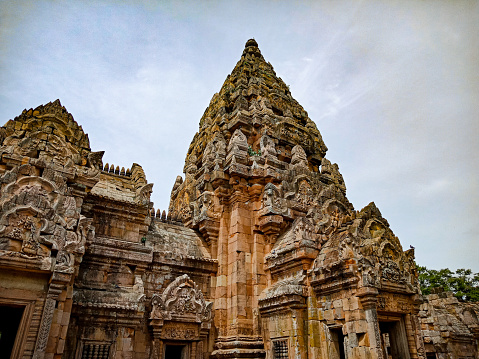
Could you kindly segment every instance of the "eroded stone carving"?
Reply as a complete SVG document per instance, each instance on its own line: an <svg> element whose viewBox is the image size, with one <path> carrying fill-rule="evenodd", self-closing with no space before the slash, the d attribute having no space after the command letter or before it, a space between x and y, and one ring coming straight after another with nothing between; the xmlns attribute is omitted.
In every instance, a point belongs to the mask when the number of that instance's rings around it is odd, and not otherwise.
<svg viewBox="0 0 479 359"><path fill-rule="evenodd" d="M155 294L152 298L152 309L150 319L176 320L179 321L210 322L212 318L212 307L213 303L209 303L204 300L203 294L196 284L185 274L175 279L164 291L161 295Z"/></svg>

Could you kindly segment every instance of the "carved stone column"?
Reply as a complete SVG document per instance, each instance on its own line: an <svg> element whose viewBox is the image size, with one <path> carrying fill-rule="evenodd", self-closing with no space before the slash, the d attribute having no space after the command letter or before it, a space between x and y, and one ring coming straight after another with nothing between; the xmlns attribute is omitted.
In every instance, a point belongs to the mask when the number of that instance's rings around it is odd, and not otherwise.
<svg viewBox="0 0 479 359"><path fill-rule="evenodd" d="M162 358L163 346L162 340L160 338L163 324L163 320L159 319L152 319L154 320L150 320L150 324L152 333L153 340L151 353L150 355L150 359L160 359Z"/></svg>
<svg viewBox="0 0 479 359"><path fill-rule="evenodd" d="M58 297L66 285L70 280L71 275L69 274L54 272L51 281L48 291L42 315L34 353L33 355L33 359L43 359L45 354L45 350L47 346L51 327L55 308Z"/></svg>
<svg viewBox="0 0 479 359"><path fill-rule="evenodd" d="M377 298L378 292L376 288L368 287L361 287L357 294L360 298L361 303L365 312L369 336L370 344L370 350L375 351L378 359L384 359L383 354L381 342L381 336L380 332L376 306L377 302Z"/></svg>
<svg viewBox="0 0 479 359"><path fill-rule="evenodd" d="M300 359L307 358L307 349L306 345L307 335L305 335L304 317L305 313L305 308L302 304L301 306L294 306L291 311L292 327L293 332L291 347L293 353L291 353L295 358Z"/></svg>
<svg viewBox="0 0 479 359"><path fill-rule="evenodd" d="M406 316L406 320L411 323L413 335L414 335L414 340L417 350L415 355L411 355L411 359L415 356L420 359L426 359L424 343L422 336L421 329L418 317L419 310L419 306L423 301L422 297L416 294L413 298L414 307L413 305L413 313Z"/></svg>
<svg viewBox="0 0 479 359"><path fill-rule="evenodd" d="M196 359L203 359L203 340L205 340L206 339L202 339L202 340L198 342L197 347L197 352Z"/></svg>

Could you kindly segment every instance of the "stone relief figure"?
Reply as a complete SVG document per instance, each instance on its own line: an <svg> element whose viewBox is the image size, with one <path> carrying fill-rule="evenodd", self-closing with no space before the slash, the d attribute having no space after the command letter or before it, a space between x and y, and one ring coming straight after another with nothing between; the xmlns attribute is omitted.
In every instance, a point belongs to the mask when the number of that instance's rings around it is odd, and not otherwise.
<svg viewBox="0 0 479 359"><path fill-rule="evenodd" d="M63 203L63 212L65 216L70 217L78 217L77 206L76 201L74 197L68 196L69 197L65 197L65 199Z"/></svg>
<svg viewBox="0 0 479 359"><path fill-rule="evenodd" d="M295 225L293 225L294 241L297 242L304 240L312 241L313 239L313 235L314 227L310 221L304 217L301 217L301 219L297 221Z"/></svg>
<svg viewBox="0 0 479 359"><path fill-rule="evenodd" d="M73 269L74 260L73 255L64 250L58 252L56 259L55 267L55 271L65 273L73 273L74 267Z"/></svg>
<svg viewBox="0 0 479 359"><path fill-rule="evenodd" d="M197 159L196 155L192 154L188 157L184 167L185 179L191 181L193 178L197 170Z"/></svg>
<svg viewBox="0 0 479 359"><path fill-rule="evenodd" d="M324 174L331 175L333 170L331 162L326 158L322 158L321 163L321 173Z"/></svg>
<svg viewBox="0 0 479 359"><path fill-rule="evenodd" d="M274 192L273 188L269 187L271 188L265 189L263 197L263 208L268 207L272 207L274 203Z"/></svg>
<svg viewBox="0 0 479 359"><path fill-rule="evenodd" d="M397 263L391 260L385 260L387 261L383 261L381 275L382 279L401 284L405 282L404 276L403 276Z"/></svg>
<svg viewBox="0 0 479 359"><path fill-rule="evenodd" d="M246 151L248 146L247 141L247 139L243 132L239 129L236 129L232 136L230 140L227 148L228 152L235 151Z"/></svg>
<svg viewBox="0 0 479 359"><path fill-rule="evenodd" d="M296 194L295 199L300 206L306 210L310 207L315 205L315 201L313 189L312 189L310 184L306 180L302 180L299 184L297 193Z"/></svg>
<svg viewBox="0 0 479 359"><path fill-rule="evenodd" d="M172 311L176 312L178 314L195 313L197 309L194 300L194 292L192 288L187 287L183 287L178 291L177 295L177 299L171 307Z"/></svg>
<svg viewBox="0 0 479 359"><path fill-rule="evenodd" d="M220 158L224 158L224 157L226 153L226 142L222 134L218 132L215 136L213 143L214 143L214 147L216 159Z"/></svg>
<svg viewBox="0 0 479 359"><path fill-rule="evenodd" d="M151 304L152 308L149 319L163 319L164 303L161 296L157 294L152 295Z"/></svg>
<svg viewBox="0 0 479 359"><path fill-rule="evenodd" d="M24 231L22 236L23 238L21 251L27 254L32 255L47 255L46 251L42 251L38 240L38 236L37 227L33 221L31 217L22 217L17 223L17 228L23 228Z"/></svg>
<svg viewBox="0 0 479 359"><path fill-rule="evenodd" d="M203 192L203 193L195 204L197 208L195 212L195 221L198 222L208 218L218 218L221 214L215 211L215 201L214 203L215 198L214 193L209 191Z"/></svg>
<svg viewBox="0 0 479 359"><path fill-rule="evenodd" d="M97 152L93 152L89 153L87 157L88 161L88 166L89 164L90 168L97 169L101 170L103 167L103 163L102 159L104 154L104 151L99 151Z"/></svg>
<svg viewBox="0 0 479 359"><path fill-rule="evenodd" d="M261 153L264 156L276 156L277 152L275 148L275 145L273 141L270 137L265 134L261 137L260 143L260 147Z"/></svg>
<svg viewBox="0 0 479 359"><path fill-rule="evenodd" d="M353 258L357 258L361 256L360 254L359 245L359 240L353 236L347 235L349 236L344 237L340 243L339 246L340 258L344 259Z"/></svg>
<svg viewBox="0 0 479 359"><path fill-rule="evenodd" d="M135 275L135 278L133 287L133 291L134 291L139 294L144 294L145 290L144 289L144 283L141 277L141 275Z"/></svg>
<svg viewBox="0 0 479 359"><path fill-rule="evenodd" d="M202 216L208 216L208 211L212 209L213 205L212 195L208 193L204 193L201 197L199 201L199 215Z"/></svg>
<svg viewBox="0 0 479 359"><path fill-rule="evenodd" d="M270 183L267 183L264 189L262 201L262 208L269 209L274 212L277 211L281 212L282 208L281 201L280 190L274 184Z"/></svg>
<svg viewBox="0 0 479 359"><path fill-rule="evenodd" d="M291 165L296 166L301 166L306 167L308 166L307 157L305 152L302 146L298 145L294 146L291 152L292 156L291 163Z"/></svg>
<svg viewBox="0 0 479 359"><path fill-rule="evenodd" d="M95 235L95 230L92 225L93 219L80 215L76 231L76 241L75 246L76 244L75 251L80 253L84 253L85 248L84 247L87 240L92 240Z"/></svg>
<svg viewBox="0 0 479 359"><path fill-rule="evenodd" d="M214 147L214 146L213 142L209 142L206 146L204 151L203 154L202 161L202 165L207 165L213 162L215 158Z"/></svg>
<svg viewBox="0 0 479 359"><path fill-rule="evenodd" d="M211 148L210 160L215 163L214 170L217 171L223 168L224 164L223 162L226 156L226 142L223 136L220 132L217 132L212 142L210 142Z"/></svg>
<svg viewBox="0 0 479 359"><path fill-rule="evenodd" d="M337 208L335 208L333 212L332 214L331 212L331 226L335 229L340 228L342 224L342 218L341 214Z"/></svg>
<svg viewBox="0 0 479 359"><path fill-rule="evenodd" d="M234 105L234 109L237 110L248 110L248 102L244 96L240 95L236 100Z"/></svg>
<svg viewBox="0 0 479 359"><path fill-rule="evenodd" d="M375 265L372 260L367 258L363 256L359 253L357 257L358 267L362 274L360 278L362 286L368 286L377 287L380 285L380 281L379 274Z"/></svg>
<svg viewBox="0 0 479 359"><path fill-rule="evenodd" d="M193 213L190 207L189 197L189 193L184 193L183 197L179 199L178 204L178 206L176 210L178 211L178 218L182 220L183 221L185 221L191 217L194 212Z"/></svg>
<svg viewBox="0 0 479 359"><path fill-rule="evenodd" d="M153 183L150 183L146 184L137 189L136 194L136 199L141 202L144 203L148 203L150 200L151 194L153 190Z"/></svg>

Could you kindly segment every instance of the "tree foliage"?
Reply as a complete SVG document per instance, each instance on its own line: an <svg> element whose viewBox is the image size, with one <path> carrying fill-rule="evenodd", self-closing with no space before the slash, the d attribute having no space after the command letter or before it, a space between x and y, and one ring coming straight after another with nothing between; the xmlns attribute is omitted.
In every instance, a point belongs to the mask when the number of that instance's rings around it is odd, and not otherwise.
<svg viewBox="0 0 479 359"><path fill-rule="evenodd" d="M428 269L426 267L418 266L419 280L423 294L430 294L432 289L442 287L446 291L452 291L459 300L466 301L479 301L479 273L474 273L469 269L458 269L454 272L447 268L438 270Z"/></svg>

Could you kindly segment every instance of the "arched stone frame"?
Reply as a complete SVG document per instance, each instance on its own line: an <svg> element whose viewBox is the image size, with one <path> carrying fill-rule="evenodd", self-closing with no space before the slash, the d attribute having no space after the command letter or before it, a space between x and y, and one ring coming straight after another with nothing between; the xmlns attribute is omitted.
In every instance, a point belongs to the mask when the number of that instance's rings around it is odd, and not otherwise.
<svg viewBox="0 0 479 359"><path fill-rule="evenodd" d="M211 327L213 302L205 302L203 294L197 284L186 274L178 277L168 285L162 294L153 294L151 301L150 326L153 336L153 347L151 353L151 358L157 359L165 357L165 345L172 343L177 343L186 347L187 354L188 358L195 359L201 359L203 356L203 349L206 345L207 336Z"/></svg>

